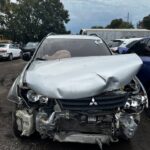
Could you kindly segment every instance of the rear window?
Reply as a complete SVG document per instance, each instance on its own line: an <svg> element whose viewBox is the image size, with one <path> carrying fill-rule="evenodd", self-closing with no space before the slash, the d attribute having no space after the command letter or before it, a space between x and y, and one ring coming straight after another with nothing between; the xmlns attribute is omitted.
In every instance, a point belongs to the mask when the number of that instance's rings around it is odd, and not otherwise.
<svg viewBox="0 0 150 150"><path fill-rule="evenodd" d="M42 44L38 50L37 55L36 53L36 58L47 59L54 59L70 57L76 57L93 56L100 56L111 55L110 51L109 50L106 45L105 45L101 39L94 40L92 39L71 39L73 38L68 39L64 38L65 39L53 38L47 38Z"/></svg>
<svg viewBox="0 0 150 150"><path fill-rule="evenodd" d="M0 48L4 48L8 46L5 44L0 44Z"/></svg>

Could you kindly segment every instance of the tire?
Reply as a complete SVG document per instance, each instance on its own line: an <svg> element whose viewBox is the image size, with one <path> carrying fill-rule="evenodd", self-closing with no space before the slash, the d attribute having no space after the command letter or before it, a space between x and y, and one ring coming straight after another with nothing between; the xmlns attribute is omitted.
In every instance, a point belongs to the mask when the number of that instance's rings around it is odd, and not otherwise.
<svg viewBox="0 0 150 150"><path fill-rule="evenodd" d="M12 53L8 55L10 56L8 57L9 61L12 61L13 59L13 54Z"/></svg>
<svg viewBox="0 0 150 150"><path fill-rule="evenodd" d="M20 54L19 58L21 58L21 60L23 56L23 52L20 52Z"/></svg>

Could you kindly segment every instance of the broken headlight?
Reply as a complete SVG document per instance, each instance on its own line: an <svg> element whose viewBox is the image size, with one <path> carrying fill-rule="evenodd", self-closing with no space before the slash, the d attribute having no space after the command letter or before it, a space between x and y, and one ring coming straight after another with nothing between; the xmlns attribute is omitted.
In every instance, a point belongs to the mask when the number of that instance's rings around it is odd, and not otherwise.
<svg viewBox="0 0 150 150"><path fill-rule="evenodd" d="M48 97L40 95L36 93L32 90L29 90L27 93L27 97L30 102L35 102L40 101L40 103L47 103L48 101Z"/></svg>

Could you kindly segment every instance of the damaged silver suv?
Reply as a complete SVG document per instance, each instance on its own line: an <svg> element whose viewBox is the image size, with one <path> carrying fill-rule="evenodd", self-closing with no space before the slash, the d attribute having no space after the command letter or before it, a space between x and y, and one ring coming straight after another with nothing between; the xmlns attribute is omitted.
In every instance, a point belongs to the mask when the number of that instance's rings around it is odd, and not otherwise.
<svg viewBox="0 0 150 150"><path fill-rule="evenodd" d="M30 136L37 131L43 139L48 137L59 142L73 142L97 144L102 148L102 144L113 142L117 142L119 138L129 139L133 137L140 121L140 115L144 108L149 105L146 92L139 80L135 77L142 65L142 61L136 54L120 55L112 55L105 43L99 37L93 36L65 35L48 35L39 46L35 53L20 75L14 83L8 95L8 99L16 104L13 117L13 128L15 133L20 136ZM29 54L24 54L24 59L29 59L30 58Z"/></svg>

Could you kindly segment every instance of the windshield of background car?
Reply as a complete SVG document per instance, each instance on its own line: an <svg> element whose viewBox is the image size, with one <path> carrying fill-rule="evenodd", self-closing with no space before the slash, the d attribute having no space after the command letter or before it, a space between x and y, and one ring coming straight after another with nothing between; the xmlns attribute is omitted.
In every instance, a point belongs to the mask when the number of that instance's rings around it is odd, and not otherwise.
<svg viewBox="0 0 150 150"><path fill-rule="evenodd" d="M133 41L131 43L127 44L126 48L127 46L127 48L131 48L133 45L137 43L137 40Z"/></svg>
<svg viewBox="0 0 150 150"><path fill-rule="evenodd" d="M150 56L150 39L148 38L144 39L143 39L134 44L128 51L128 53L135 53L140 56Z"/></svg>
<svg viewBox="0 0 150 150"><path fill-rule="evenodd" d="M34 43L28 42L30 43L27 43L25 47L28 48L36 48L38 44L39 43Z"/></svg>
<svg viewBox="0 0 150 150"><path fill-rule="evenodd" d="M112 41L108 44L110 48L114 47L118 47L124 42L120 40L114 40Z"/></svg>
<svg viewBox="0 0 150 150"><path fill-rule="evenodd" d="M8 46L5 44L0 44L0 48L4 48Z"/></svg>
<svg viewBox="0 0 150 150"><path fill-rule="evenodd" d="M38 50L37 55L36 53L35 59L45 59L47 60L64 58L71 57L76 57L93 56L100 56L111 55L111 54L109 50L106 45L105 45L101 39L75 39L69 38L71 39L63 38L47 38L42 44Z"/></svg>

